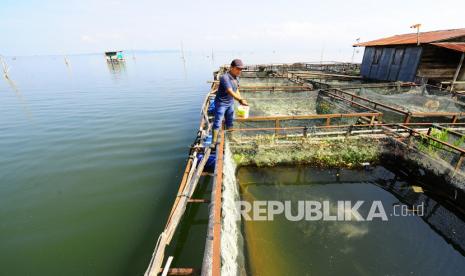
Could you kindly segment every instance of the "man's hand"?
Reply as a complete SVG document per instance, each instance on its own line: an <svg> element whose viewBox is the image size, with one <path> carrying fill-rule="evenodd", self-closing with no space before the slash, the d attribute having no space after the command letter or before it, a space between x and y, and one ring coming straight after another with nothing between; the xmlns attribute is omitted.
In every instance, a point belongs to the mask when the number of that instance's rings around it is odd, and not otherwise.
<svg viewBox="0 0 465 276"><path fill-rule="evenodd" d="M248 106L248 104L246 100L244 99L240 99L239 102L241 105Z"/></svg>
<svg viewBox="0 0 465 276"><path fill-rule="evenodd" d="M246 100L241 98L240 94L239 94L235 92L230 88L226 88L228 89L226 90L229 95L230 95L242 105L248 106L248 104Z"/></svg>

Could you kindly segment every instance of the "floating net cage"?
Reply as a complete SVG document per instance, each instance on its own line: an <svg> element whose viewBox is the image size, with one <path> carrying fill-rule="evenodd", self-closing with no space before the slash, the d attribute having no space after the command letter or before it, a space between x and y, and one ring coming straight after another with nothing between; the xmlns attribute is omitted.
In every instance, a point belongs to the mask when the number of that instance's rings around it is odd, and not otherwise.
<svg viewBox="0 0 465 276"><path fill-rule="evenodd" d="M395 87L366 88L364 87L359 88L347 89L346 90L360 96L376 101L383 102L391 106L410 112L454 112L456 113L465 112L465 104L457 101L453 99L448 91L441 90L430 86L399 86Z"/></svg>
<svg viewBox="0 0 465 276"><path fill-rule="evenodd" d="M419 132L410 134L410 136L407 143L414 146L419 152L433 159L444 161L444 166L451 166L454 172L465 172L465 168L464 155L459 151L465 149L465 133L462 128L457 130L437 125L433 125L424 133ZM432 139L428 138L428 136L434 138ZM461 184L465 185L465 183Z"/></svg>
<svg viewBox="0 0 465 276"><path fill-rule="evenodd" d="M465 162L464 125L447 126L433 125L428 126L420 125L416 129L399 124L395 125L372 126L368 125L304 127L273 129L238 129L226 131L225 168L225 190L231 198L238 199L239 195L236 173L241 166L264 167L295 166L305 165L322 168L345 168L354 169L379 165L393 164L417 179L416 185L426 185L422 181L428 181L434 185L425 187L461 208L465 208ZM462 227L464 222L451 216L443 206L428 200L426 222L438 232L447 236L451 242L461 250L465 252L465 245L462 239L463 235L455 235L451 229L457 226ZM243 272L233 275L244 275L244 244L248 241L241 235L241 225L228 223L227 227L223 227L225 239L242 241L234 249L230 247L222 250L223 272ZM391 193L402 198L404 202L421 204L426 199L422 194L414 193L403 186L396 187L391 184L388 188ZM227 221L236 215L233 208L224 208L223 213Z"/></svg>
<svg viewBox="0 0 465 276"><path fill-rule="evenodd" d="M422 124L414 128L401 124L383 125L338 125L326 126L277 128L236 128L227 132L226 137L236 165L271 166L282 164L292 165L305 164L327 167L360 167L367 163L375 164L387 156L392 159L402 159L407 163L426 170L443 179L450 185L465 190L465 125L461 124L451 126L443 126L435 124L426 126Z"/></svg>
<svg viewBox="0 0 465 276"><path fill-rule="evenodd" d="M434 185L441 195L461 208L465 208L465 125L461 121L464 105L452 98L448 92L435 87L411 85L396 83L372 83L354 79L295 76L291 83L303 84L310 83L315 90L290 90L263 89L259 92L253 88L241 91L242 96L247 99L251 108L249 119L237 119L234 128L226 131L227 162L233 163L236 169L241 166L274 167L283 165L290 166L305 165L328 168L359 168L390 163L402 167L403 172L421 179L433 179ZM445 221L449 218L443 207L427 205L427 223L437 231L450 238L451 242L463 251L465 247L463 240L451 231L449 227L463 226L463 221ZM422 196L400 187L390 187L391 191L413 203L423 202ZM273 84L269 77L264 84ZM227 259L228 254L225 250L223 260ZM238 260L237 254L230 263ZM236 175L226 176L232 180ZM232 183L237 187L237 183L233 179ZM244 256L238 259L243 263Z"/></svg>
<svg viewBox="0 0 465 276"><path fill-rule="evenodd" d="M407 122L431 122L446 123L465 122L464 118L465 114L465 105L451 97L443 91L435 89L428 89L424 86L398 86L396 87L390 86L384 87L365 87L336 89L328 89L328 93L338 95L375 109L382 113L384 121L390 123Z"/></svg>
<svg viewBox="0 0 465 276"><path fill-rule="evenodd" d="M401 167L405 173L417 177L431 177L447 199L465 210L465 123L460 122L464 106L454 100L445 91L427 86L423 87L395 83L383 84L366 83L355 78L342 78L331 76L312 78L328 87L318 89L307 75L295 79L295 71L310 70L325 72L322 66L303 64L288 65L252 66L242 73L240 93L250 104L249 118L236 118L233 128L222 132L224 139L220 146L222 150L216 151L214 180L216 188L212 191L210 215L202 273L212 270L213 263L220 264L222 273L226 275L245 275L245 257L241 248L245 242L241 234L241 224L237 220L237 210L233 203L240 198L236 175L237 169L241 166L271 167L283 165L298 166L302 164L316 167L331 168L359 168L392 162ZM210 154L211 148L206 144L211 143L211 125L213 114L210 109L215 93L210 93L206 98L202 111L202 120L197 139L191 151ZM441 222L440 213L431 218L431 224L444 233L450 231ZM186 170L185 177L194 179L202 175L199 164L192 165L191 171ZM221 254L214 250L214 242L219 232L221 236ZM221 219L221 231L209 231L218 225L217 221ZM346 70L345 64L330 71ZM218 202L216 190L223 192ZM212 91L218 87L218 82L213 82ZM462 234L457 240L463 245ZM218 209L221 217L216 217ZM412 202L420 197L412 198Z"/></svg>
<svg viewBox="0 0 465 276"><path fill-rule="evenodd" d="M247 89L248 87L261 86L288 86L295 85L295 83L284 77L273 77L265 78L253 77L249 77L245 78L244 76L241 76L241 90Z"/></svg>
<svg viewBox="0 0 465 276"><path fill-rule="evenodd" d="M286 78L271 78L243 78L241 81L241 96L248 101L250 108L249 118L245 119L238 118L235 125L241 128L273 128L302 126L311 127L329 124L354 124L364 118L367 120L380 117L380 113L373 109L346 99L337 95L333 95L321 90L315 90L299 81L291 81ZM258 83L262 85L255 85Z"/></svg>
<svg viewBox="0 0 465 276"><path fill-rule="evenodd" d="M344 100L327 94L321 91L272 91L250 92L243 92L240 93L248 101L250 108L250 116L266 116L289 115L329 114L334 113L344 113L371 112L367 109L359 106L348 106Z"/></svg>
<svg viewBox="0 0 465 276"><path fill-rule="evenodd" d="M264 116L287 115L293 115L316 114L318 93L314 91L294 91L296 92L278 91L248 92L242 91L241 94L248 102L250 107L250 116Z"/></svg>
<svg viewBox="0 0 465 276"><path fill-rule="evenodd" d="M311 84L312 87L316 89L327 89L333 87L360 86L364 84L368 84L373 82L363 80L356 76L332 75L328 75L324 73L318 72L309 72L305 73L288 73L286 76L296 82L300 82L307 83Z"/></svg>
<svg viewBox="0 0 465 276"><path fill-rule="evenodd" d="M361 80L349 80L345 79L329 78L313 78L311 79L307 79L307 82L311 83L314 88L319 89L326 89L332 87L340 87L355 86L359 86L365 83Z"/></svg>
<svg viewBox="0 0 465 276"><path fill-rule="evenodd" d="M335 142L334 147L340 152L358 147L352 143L362 140L347 140L346 129L350 132L359 127L363 128L360 132L381 131L386 135L380 124L405 123L461 123L465 105L455 100L448 92L437 87L425 85L421 86L401 83L371 83L349 76L315 74L314 71L288 70L284 73L291 81L286 84L296 83L302 85L301 89L276 90L277 86L260 89L252 86L256 83L273 84L277 80L282 82L282 78L265 77L246 78L241 82L244 87L251 87L240 92L250 103L250 117L246 119L237 119L233 130L228 133L232 138L231 150L238 149L238 145L245 150L243 155L235 157L248 163L267 164L255 154L257 149L271 149L273 153L295 161L304 159L313 160L316 159L303 153L320 152L322 149L309 150L315 138L318 137L316 144L325 140L328 133L336 134L338 138L331 140L336 141L345 138L344 142L339 144ZM454 173L463 171L463 136L457 131L442 135L444 131L430 126L427 132L408 132L409 147L413 146L420 155L424 154L438 162L442 162ZM314 81L328 85L326 89L313 90L303 84ZM360 142L359 152L363 152L363 147L370 149L370 145L380 143L374 139ZM296 151L294 155L279 150L275 147L290 147ZM405 136L391 137L398 142L404 140ZM406 132L406 130L397 128L392 133ZM345 88L333 88L334 84L340 85ZM269 70L279 72L270 66ZM438 142L435 136L441 136ZM348 162L341 162L342 166ZM417 158L420 164L421 158Z"/></svg>
<svg viewBox="0 0 465 276"><path fill-rule="evenodd" d="M246 67L242 74L242 77L254 77L252 76L261 77L284 75L290 73L294 74L299 73L318 72L343 74L355 76L360 74L360 64L350 63L336 62L332 61L328 62L324 61L321 62L302 62L290 64L275 64L253 65L246 66ZM225 66L221 69L226 70L227 66Z"/></svg>
<svg viewBox="0 0 465 276"><path fill-rule="evenodd" d="M334 62L306 63L305 65L305 69L311 71L319 71L327 73L333 73L351 75L360 75L360 64L355 63L337 62L336 62L332 61Z"/></svg>
<svg viewBox="0 0 465 276"><path fill-rule="evenodd" d="M363 80L355 76L338 74L356 70L357 66L347 64L322 64L300 63L289 65L258 65L243 72L246 77L241 79L241 96L246 98L250 106L249 118L236 118L234 129L228 132L234 139L232 147L236 141L253 144L253 147L260 147L261 142L267 143L271 141L277 145L290 145L297 136L299 146L308 146L305 141L315 137L325 136L329 133L339 133L339 138L348 136L342 134L347 128L351 131L360 126L364 131L383 130L381 124L421 124L417 127L425 127L430 124L426 132L409 132L409 146L414 146L416 151L447 163L455 173L464 169L463 155L460 151L464 146L463 137L458 130L449 132L434 126L430 123L464 123L465 105L451 96L449 92L438 87L427 85L417 85L405 83L378 83ZM393 133L406 132L406 130L397 128ZM400 136L394 138L400 141L406 137ZM346 141L345 146L352 148ZM368 141L361 143L369 145ZM434 140L438 136L439 142Z"/></svg>

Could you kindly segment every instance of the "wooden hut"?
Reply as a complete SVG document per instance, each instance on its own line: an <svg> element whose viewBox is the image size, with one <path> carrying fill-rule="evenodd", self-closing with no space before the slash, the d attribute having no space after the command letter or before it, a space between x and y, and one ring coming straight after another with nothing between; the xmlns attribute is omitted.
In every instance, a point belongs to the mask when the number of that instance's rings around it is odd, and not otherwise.
<svg viewBox="0 0 465 276"><path fill-rule="evenodd" d="M355 44L354 47L359 47L364 46L365 50L361 67L361 76L368 79L386 81L400 81L424 83L447 86L452 90L465 90L465 66L461 66L464 62L465 48L465 28L459 29L445 30L397 35L366 42Z"/></svg>

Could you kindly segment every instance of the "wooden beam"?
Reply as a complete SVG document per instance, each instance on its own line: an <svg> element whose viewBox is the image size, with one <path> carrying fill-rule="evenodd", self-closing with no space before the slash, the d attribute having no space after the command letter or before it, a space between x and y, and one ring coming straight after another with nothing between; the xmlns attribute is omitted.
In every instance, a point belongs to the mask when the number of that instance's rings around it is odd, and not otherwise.
<svg viewBox="0 0 465 276"><path fill-rule="evenodd" d="M165 265L165 267L162 272L162 276L168 276L168 272L173 259L173 256L170 256L167 261Z"/></svg>
<svg viewBox="0 0 465 276"><path fill-rule="evenodd" d="M465 81L455 81L455 84L465 84ZM441 84L450 84L453 82L448 81L445 81L441 82ZM456 91L459 92L461 91ZM461 92L463 92L462 90Z"/></svg>
<svg viewBox="0 0 465 276"><path fill-rule="evenodd" d="M459 74L462 67L465 55L465 53L462 53L459 64L458 65L456 70L450 87L450 91L453 91L453 87L455 84L457 80L457 78Z"/></svg>
<svg viewBox="0 0 465 276"><path fill-rule="evenodd" d="M222 200L221 202L222 194L223 172L223 168L224 140L225 132L222 130L220 143L217 148L218 152L217 157L216 183L214 183L216 187L215 189L214 206L214 215L213 238L212 261L212 276L221 276L221 216Z"/></svg>
<svg viewBox="0 0 465 276"><path fill-rule="evenodd" d="M434 141L438 143L446 146L449 148L454 150L458 152L462 155L465 155L465 149L458 147L447 142L442 141L437 138L430 136L424 134L419 131L410 128L401 124L398 124L398 126L405 129L411 133L412 134L424 135L422 137L426 136L426 138Z"/></svg>
<svg viewBox="0 0 465 276"><path fill-rule="evenodd" d="M210 200L208 199L191 199L193 198L187 200L189 201L186 202L191 203L210 203Z"/></svg>
<svg viewBox="0 0 465 276"><path fill-rule="evenodd" d="M198 158L194 157L190 171L188 174L186 182L183 186L181 193L177 196L172 208L172 212L169 218L164 230L157 241L153 255L148 267L144 275L147 276L156 276L158 273L164 258L165 249L167 245L169 245L176 229L179 224L186 209L188 199L191 197L196 188L198 181L210 154L211 150L210 148L206 148L201 162L196 166Z"/></svg>
<svg viewBox="0 0 465 276"><path fill-rule="evenodd" d="M200 275L200 269L196 268L170 268L168 271L167 275L178 276L187 276L196 275ZM159 271L162 272L162 270Z"/></svg>
<svg viewBox="0 0 465 276"><path fill-rule="evenodd" d="M201 176L214 176L214 173L207 172L203 172L202 171Z"/></svg>
<svg viewBox="0 0 465 276"><path fill-rule="evenodd" d="M322 114L296 115L290 115L268 116L256 116L245 118L238 118L234 121L239 122L265 121L288 120L295 120L316 119L339 118L348 118L364 116L370 117L373 116L380 116L381 113L377 112L362 112L360 113L344 113Z"/></svg>
<svg viewBox="0 0 465 276"><path fill-rule="evenodd" d="M362 97L357 95L343 90L338 88L335 88L330 90L335 91L338 93L343 94L350 96L353 100L353 98L359 99L366 102L372 103L390 110L395 111L402 114L406 115L409 113L407 112L399 109L382 103L368 99L369 98Z"/></svg>

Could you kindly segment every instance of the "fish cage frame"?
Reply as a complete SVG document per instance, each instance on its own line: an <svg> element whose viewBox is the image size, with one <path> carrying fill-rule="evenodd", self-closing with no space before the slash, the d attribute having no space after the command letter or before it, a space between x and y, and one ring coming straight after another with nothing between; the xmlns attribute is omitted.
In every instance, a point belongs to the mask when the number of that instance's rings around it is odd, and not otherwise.
<svg viewBox="0 0 465 276"><path fill-rule="evenodd" d="M362 80L362 77L355 75L349 75L333 73L329 73L324 71L321 72L317 71L299 71L293 70L295 71L288 71L286 76L290 79L301 81L306 81L310 79L321 79L325 78L330 79L334 79L339 80L337 79L346 80Z"/></svg>
<svg viewBox="0 0 465 276"><path fill-rule="evenodd" d="M165 227L157 240L153 254L144 276L154 276L160 273L164 275L195 275L201 273L207 275L204 270L209 270L212 276L221 276L221 242L222 210L223 164L225 141L226 134L230 132L248 132L269 131L278 137L285 136L287 131L293 131L294 138L296 129L302 132L302 138L311 135L335 135L347 137L360 134L377 133L395 136L396 140L410 147L416 147L411 141L432 141L440 144L456 152L460 155L457 163L454 167L454 172L458 171L465 160L465 149L455 146L430 135L433 129L445 129L457 136L465 137L465 123L457 123L457 116L453 117L452 123L412 123L408 122L413 113L404 114L407 116L402 123L382 123L382 112L377 111L375 107L383 105L365 98L367 104L374 104L373 108L354 101L359 96L355 95L343 100L351 104L364 106L374 112L368 113L324 114L293 116L270 116L250 117L246 119L236 119L236 121L247 120L266 120L275 122L275 128L234 128L227 130L221 129L219 136L220 143L217 147L215 155L217 160L213 174L204 172L205 161L211 153L211 149L205 145L205 140L212 128L212 117L208 113L210 102L218 88L220 74L224 73L229 66L224 66L214 73L214 80L203 102L200 114L201 120L195 141L190 148L189 155L180 185ZM190 203L209 203L211 215L208 224L202 269L194 268L170 268L172 257L168 259L164 268L163 264L165 251L178 227L187 207ZM196 199L192 197L200 178L207 175L213 176L212 185L211 199ZM279 122L287 119L298 120L321 119L326 118L326 125L309 127L304 125L293 127L280 127ZM331 119L347 116L365 116L370 115L369 124L333 125ZM283 89L287 89L277 86L259 87L256 92ZM292 81L302 84L306 82L303 78ZM335 130L330 132L325 131L315 132L309 130ZM275 78L289 78L285 76L276 75ZM341 99L340 94L333 97ZM199 158L199 154L203 154L203 159ZM341 90L336 87L331 90ZM407 112L399 110L401 114ZM303 88L304 84L298 87ZM387 108L397 109L388 106ZM442 112L440 116L445 116Z"/></svg>
<svg viewBox="0 0 465 276"><path fill-rule="evenodd" d="M408 148L412 148L414 139L419 142L424 142L429 143L433 142L438 143L450 150L454 151L458 156L457 162L454 166L454 173L459 170L465 160L465 149L452 144L446 141L441 140L431 135L433 129L438 129L445 130L449 133L465 138L465 123L445 123L441 124L431 123L370 123L368 124L336 125L315 126L310 128L306 126L293 127L255 128L233 128L225 131L228 133L247 132L257 132L269 131L271 136L272 135L278 138L294 137L299 136L306 138L310 135L317 136L341 136L348 137L357 133L368 134L384 134L393 138L397 141L407 145ZM333 129L336 131L328 132L323 131L311 133L310 129L314 130L317 129L324 130ZM293 131L288 135L285 133ZM300 134L296 135L297 130ZM464 131L462 134L460 131ZM253 140L254 138L249 139Z"/></svg>
<svg viewBox="0 0 465 276"><path fill-rule="evenodd" d="M306 62L284 63L276 63L260 64L246 65L243 70L250 71L272 70L279 71L288 71L305 70L331 72L346 72L350 70L360 70L361 63L354 63L331 61L321 61L317 62ZM230 67L229 65L225 65L220 68L224 70Z"/></svg>
<svg viewBox="0 0 465 276"><path fill-rule="evenodd" d="M189 150L189 155L179 187L178 192L173 204L164 229L157 239L152 256L145 272L143 276L155 276L161 273L164 275L194 275L199 273L200 269L196 268L170 268L172 257L168 258L164 267L163 266L166 248L170 243L179 225L188 205L194 203L209 203L213 205L213 210L218 213L214 217L221 216L221 187L217 187L222 181L222 175L208 173L204 171L205 166L208 159L212 153L211 148L205 145L205 141L212 128L212 119L208 114L208 110L210 99L214 94L218 88L218 82L213 82L210 90L204 98L200 114L201 119L195 140ZM210 200L204 199L195 199L192 197L196 189L200 178L206 176L213 176L213 181L214 185ZM212 270L215 276L219 276L221 265L220 261L221 256L217 252L221 238L221 231L215 230L213 237L213 232L209 233L216 252L213 258L215 266ZM221 145L224 145L224 131L220 132L220 145L215 154L217 159L215 160L222 160L223 150ZM220 161L215 163L215 172L222 171L222 162ZM220 71L214 73L215 80L219 79ZM221 226L221 219L218 224Z"/></svg>
<svg viewBox="0 0 465 276"><path fill-rule="evenodd" d="M310 86L306 85L241 85L240 87L240 91L249 93L252 92L268 91L272 92L275 91L296 92L312 91L313 90Z"/></svg>
<svg viewBox="0 0 465 276"><path fill-rule="evenodd" d="M347 107L351 108L355 106L364 110L360 112L338 113L320 114L292 115L266 116L256 116L245 118L236 118L235 122L269 121L275 121L275 127L279 127L279 122L287 120L326 119L326 125L330 125L331 118L349 118L360 117L366 121L369 120L373 124L376 120L380 123L383 115L380 111L358 102L344 98L339 96L326 93L319 90L315 90L303 80L291 79L293 78L285 77L292 82L300 85L257 85L241 84L239 88L241 92L251 93L270 92L277 92L275 91L290 93L296 92L297 93L312 91L316 93L322 93L333 101L336 100L336 101L349 103ZM220 82L212 82L217 86ZM262 77L266 79L271 77ZM253 77L257 79L261 77ZM284 77L276 77L280 79Z"/></svg>
<svg viewBox="0 0 465 276"><path fill-rule="evenodd" d="M344 90L340 88L330 88L326 89L327 93L344 97L353 101L356 99L368 105L373 105L373 109L377 110L378 107L381 107L404 116L403 123L409 123L413 118L436 117L451 117L451 123L456 123L459 118L465 117L465 112L411 112L383 103L364 97L355 94ZM377 86L378 88L383 86ZM359 88L358 86L353 88Z"/></svg>

